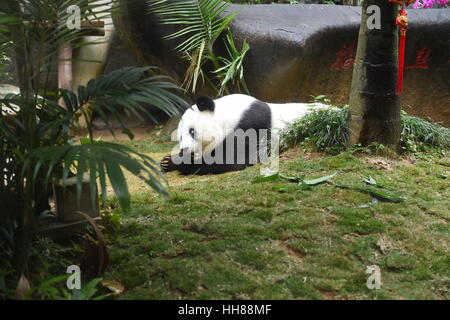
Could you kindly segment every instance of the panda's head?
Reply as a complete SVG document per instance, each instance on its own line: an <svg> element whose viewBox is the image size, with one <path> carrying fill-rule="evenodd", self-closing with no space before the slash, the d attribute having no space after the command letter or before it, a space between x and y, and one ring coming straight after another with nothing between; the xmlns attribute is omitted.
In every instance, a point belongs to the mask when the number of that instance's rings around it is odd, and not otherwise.
<svg viewBox="0 0 450 320"><path fill-rule="evenodd" d="M216 146L224 139L224 129L217 120L215 116L215 101L207 97L200 97L197 101L196 105L191 106L183 115L179 123L177 133L180 149L184 152L191 153L198 156L205 152L211 151Z"/></svg>

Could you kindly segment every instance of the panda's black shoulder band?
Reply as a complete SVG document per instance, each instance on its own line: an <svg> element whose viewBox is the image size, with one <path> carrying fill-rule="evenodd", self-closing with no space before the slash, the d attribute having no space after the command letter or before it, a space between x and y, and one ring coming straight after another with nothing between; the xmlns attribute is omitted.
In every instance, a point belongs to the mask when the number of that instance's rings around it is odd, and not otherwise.
<svg viewBox="0 0 450 320"><path fill-rule="evenodd" d="M215 103L214 102L211 98L203 96L197 99L197 103L196 104L199 110L202 111L210 111L214 112L215 107Z"/></svg>

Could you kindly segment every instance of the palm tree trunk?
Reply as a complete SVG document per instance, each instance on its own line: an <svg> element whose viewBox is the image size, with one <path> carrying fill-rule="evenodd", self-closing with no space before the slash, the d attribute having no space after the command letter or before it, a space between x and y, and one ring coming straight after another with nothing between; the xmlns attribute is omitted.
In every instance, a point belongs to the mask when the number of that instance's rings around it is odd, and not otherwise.
<svg viewBox="0 0 450 320"><path fill-rule="evenodd" d="M17 212L17 228L14 235L14 254L13 261L15 269L19 276L24 273L27 265L30 243L30 235L33 216L33 209L32 205L35 195L34 185L30 183L26 183L24 189L17 191L23 194L23 205L19 205L20 209ZM32 92L32 76L31 51L27 42L25 27L21 24L17 24L10 27L10 36L15 48L15 56L22 102L21 105L22 109L26 105L25 101L29 103ZM34 133L36 126L36 111L34 107L29 105L22 111L29 132L27 141L23 141L30 146L35 144L36 135ZM23 15L18 1L6 1L3 8L9 13L16 17L20 17ZM33 173L30 169L25 173L26 181L31 181Z"/></svg>
<svg viewBox="0 0 450 320"><path fill-rule="evenodd" d="M391 146L396 149L400 140L400 101L396 91L398 64L397 60L398 42L397 27L395 23L396 14L398 9L397 5L390 3L386 0L364 0L362 8L362 16L359 34L358 45L354 67L350 96L350 110L348 122L349 132L349 143L353 145L359 143L366 145L376 142ZM381 10L381 29L369 29L367 25L367 8L372 5L377 5Z"/></svg>

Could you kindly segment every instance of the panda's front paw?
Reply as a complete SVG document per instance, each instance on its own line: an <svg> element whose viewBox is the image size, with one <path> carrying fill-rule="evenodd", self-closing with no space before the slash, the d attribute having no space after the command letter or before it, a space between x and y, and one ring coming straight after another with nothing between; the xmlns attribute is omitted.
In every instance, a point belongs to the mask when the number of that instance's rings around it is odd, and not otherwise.
<svg viewBox="0 0 450 320"><path fill-rule="evenodd" d="M160 166L163 172L167 172L175 170L175 165L172 160L172 156L170 155L168 155L163 158L160 163Z"/></svg>

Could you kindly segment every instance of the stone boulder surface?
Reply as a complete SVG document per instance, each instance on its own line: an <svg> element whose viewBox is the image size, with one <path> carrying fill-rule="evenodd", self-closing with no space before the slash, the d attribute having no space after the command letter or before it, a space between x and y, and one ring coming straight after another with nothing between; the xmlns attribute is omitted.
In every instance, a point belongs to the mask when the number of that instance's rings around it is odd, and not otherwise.
<svg viewBox="0 0 450 320"><path fill-rule="evenodd" d="M361 8L351 6L275 4L271 5L231 5L228 10L240 12L230 26L238 48L245 39L251 45L244 62L245 77L251 94L259 99L270 102L301 102L310 101L312 96L325 95L337 103L347 103L349 94L361 15ZM402 96L402 105L408 113L450 125L450 9L408 10L410 27L407 32L404 89ZM120 0L122 11L114 17L116 27L124 43L136 58L139 64L159 66L165 73L180 81L186 69L185 64L174 49L179 40L165 40L165 36L174 32L177 27L159 24L160 18L149 13L144 0ZM205 86L199 88L197 95L212 94L211 90ZM219 38L217 49L219 53L224 51Z"/></svg>

